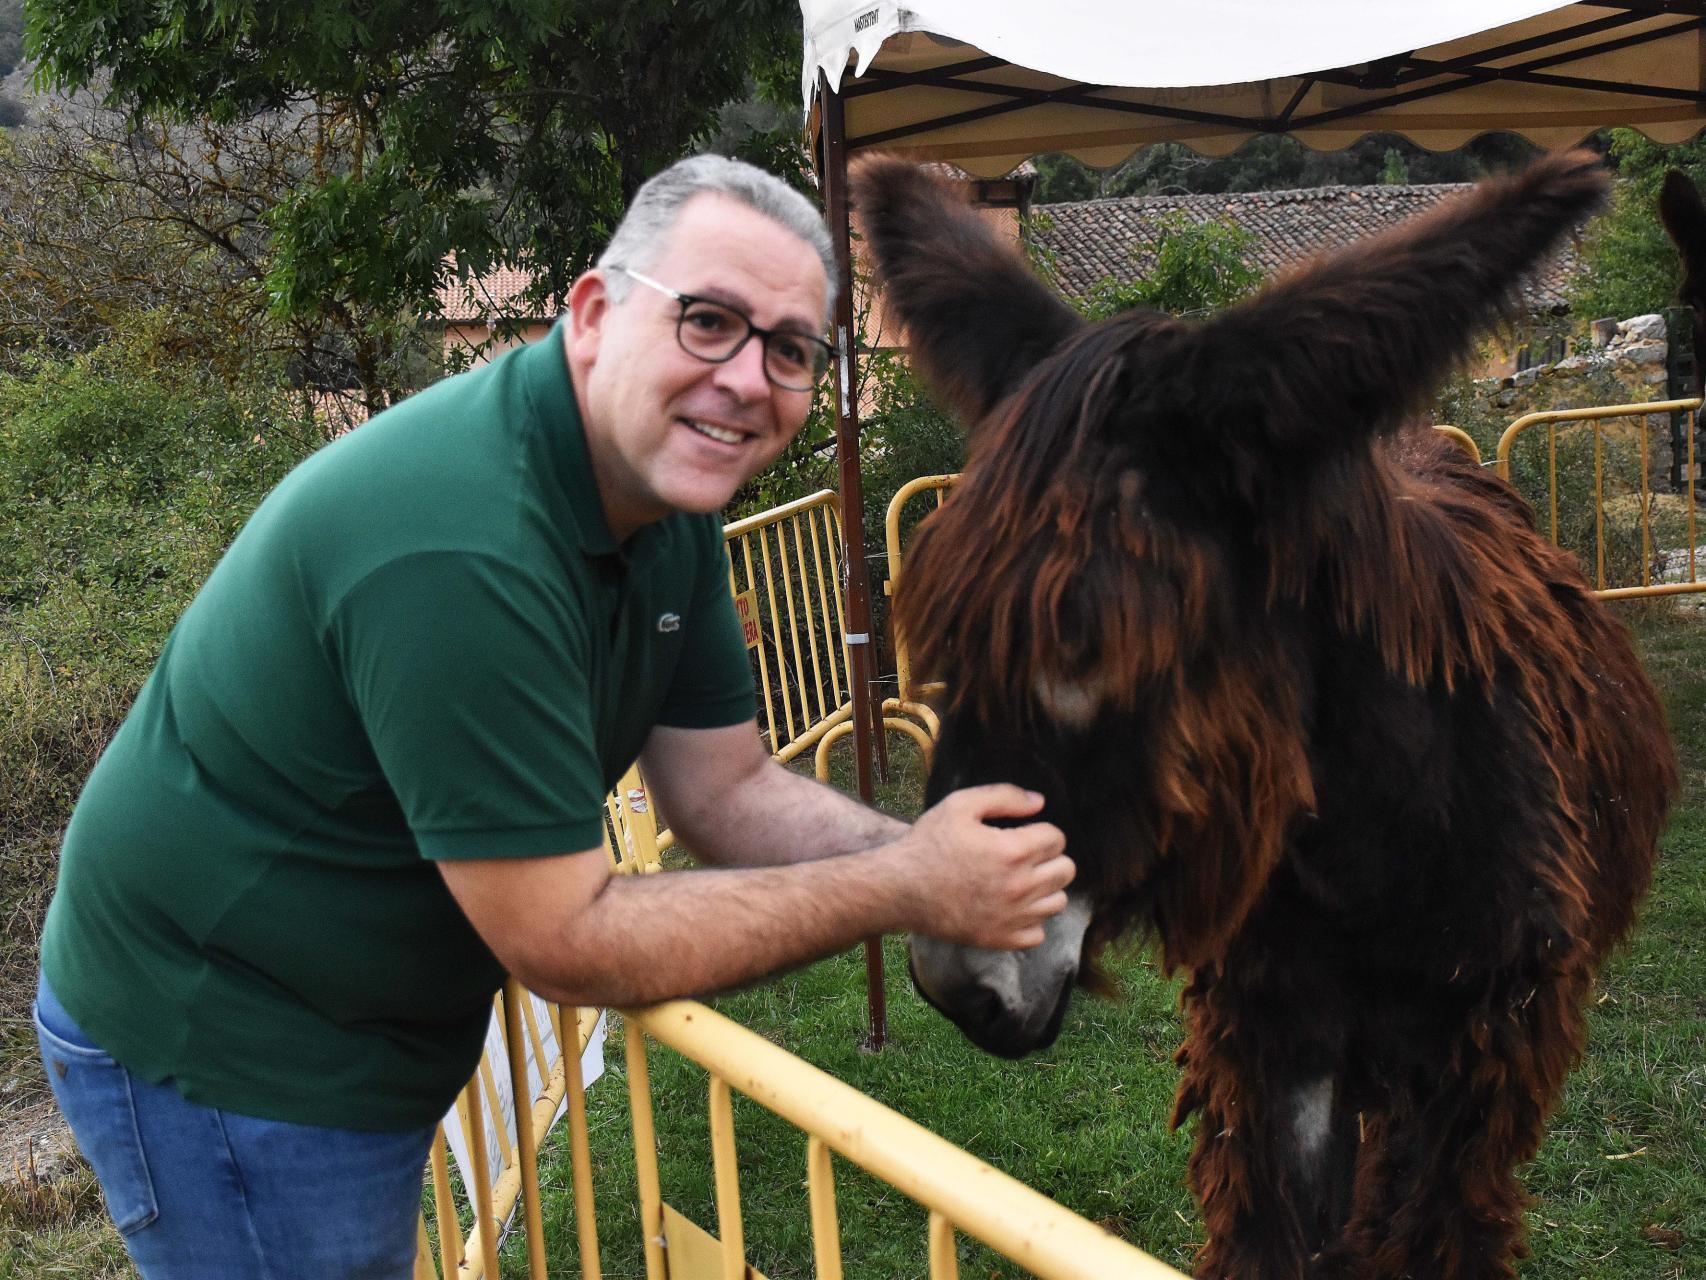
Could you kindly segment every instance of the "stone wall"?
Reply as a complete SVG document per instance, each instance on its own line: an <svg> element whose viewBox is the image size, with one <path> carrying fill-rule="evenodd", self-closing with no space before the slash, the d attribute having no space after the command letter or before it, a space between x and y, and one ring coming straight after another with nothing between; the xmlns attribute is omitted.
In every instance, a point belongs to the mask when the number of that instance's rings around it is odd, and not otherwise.
<svg viewBox="0 0 1706 1280"><path fill-rule="evenodd" d="M1635 403L1665 398L1667 343L1664 317L1655 314L1636 317L1596 330L1605 341L1553 364L1538 366L1507 377L1482 383L1488 402L1511 419L1535 411L1618 403Z"/></svg>
<svg viewBox="0 0 1706 1280"><path fill-rule="evenodd" d="M1665 320L1661 315L1644 315L1616 323L1596 322L1593 345L1555 363L1536 366L1505 377L1454 381L1443 393L1434 411L1434 421L1460 426L1474 437L1484 456L1490 459L1505 428L1523 415L1541 411L1641 403L1665 398L1667 346ZM1670 414L1647 415L1650 472L1654 486L1668 486L1671 459ZM1606 420L1607 436L1638 435L1638 418Z"/></svg>

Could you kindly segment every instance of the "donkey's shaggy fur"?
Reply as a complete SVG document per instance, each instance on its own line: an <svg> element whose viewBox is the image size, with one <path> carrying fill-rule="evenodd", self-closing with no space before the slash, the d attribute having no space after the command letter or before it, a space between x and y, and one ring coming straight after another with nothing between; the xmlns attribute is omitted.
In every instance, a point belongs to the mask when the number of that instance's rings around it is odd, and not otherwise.
<svg viewBox="0 0 1706 1280"><path fill-rule="evenodd" d="M947 681L931 794L998 779L1043 791L1094 912L1080 977L1093 978L1098 947L1130 930L1154 937L1166 968L1185 970L1188 1031L1174 1123L1198 1115L1191 1175L1209 1231L1198 1274L1251 1280L1505 1277L1521 1249L1522 1193L1513 1169L1531 1156L1584 1038L1583 1004L1605 954L1630 930L1677 778L1660 706L1621 625L1595 600L1571 558L1548 543L1513 490L1432 432L1403 425L1544 254L1601 201L1605 184L1594 156L1559 154L1302 271L1202 324L1144 312L1085 326L939 182L892 158L864 163L853 188L877 271L923 373L971 426L971 456L956 495L926 522L908 559L896 615L922 674ZM1065 1003L1025 1024L963 964L914 948L919 987L985 1048L1018 1055L1053 1037Z"/></svg>

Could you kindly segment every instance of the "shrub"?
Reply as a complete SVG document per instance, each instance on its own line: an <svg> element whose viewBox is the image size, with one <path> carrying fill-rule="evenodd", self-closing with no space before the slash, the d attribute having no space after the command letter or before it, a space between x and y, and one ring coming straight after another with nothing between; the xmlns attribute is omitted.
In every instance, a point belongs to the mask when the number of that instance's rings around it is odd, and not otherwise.
<svg viewBox="0 0 1706 1280"><path fill-rule="evenodd" d="M0 376L0 707L0 754L9 764L0 774L0 825L12 836L57 829L98 753L156 658L168 631L260 497L318 438L283 398L258 384L232 387L210 374L211 362L161 354L158 317L129 319L95 350L69 358L37 358L20 374Z"/></svg>

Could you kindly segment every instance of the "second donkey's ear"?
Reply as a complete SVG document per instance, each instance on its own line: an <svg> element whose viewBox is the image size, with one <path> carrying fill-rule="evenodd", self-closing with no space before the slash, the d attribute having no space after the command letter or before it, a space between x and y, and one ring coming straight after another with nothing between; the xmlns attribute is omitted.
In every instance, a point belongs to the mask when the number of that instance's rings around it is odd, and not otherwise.
<svg viewBox="0 0 1706 1280"><path fill-rule="evenodd" d="M1684 279L1680 292L1682 302L1694 308L1700 324L1706 324L1706 204L1694 184L1681 171L1671 170L1666 175L1658 203L1660 216L1670 237L1677 247L1684 267Z"/></svg>
<svg viewBox="0 0 1706 1280"><path fill-rule="evenodd" d="M850 192L871 257L883 307L904 328L909 354L925 380L969 426L983 418L1083 321L1031 271L1014 245L1003 243L970 205L946 184L909 162L881 156L856 163L850 176Z"/></svg>

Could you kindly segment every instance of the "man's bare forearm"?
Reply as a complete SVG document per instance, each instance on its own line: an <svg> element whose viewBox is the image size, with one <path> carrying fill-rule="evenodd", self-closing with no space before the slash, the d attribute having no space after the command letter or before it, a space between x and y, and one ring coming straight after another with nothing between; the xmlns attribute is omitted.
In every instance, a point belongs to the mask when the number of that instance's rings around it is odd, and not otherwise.
<svg viewBox="0 0 1706 1280"><path fill-rule="evenodd" d="M723 868L648 876L613 876L601 848L542 858L441 860L438 868L453 896L501 962L525 984L546 997L575 1004L636 1003L724 990L837 951L874 934L905 931L981 948L1022 949L1042 942L1046 920L1064 907L1073 870L1060 831L1048 824L992 825L1036 815L1043 797L998 783L966 789L946 797L895 839L861 851L785 865Z"/></svg>
<svg viewBox="0 0 1706 1280"><path fill-rule="evenodd" d="M896 845L797 866L699 870L652 876L613 876L525 980L539 994L565 1003L631 1005L725 990L843 949L870 935L912 928L917 910L916 879Z"/></svg>
<svg viewBox="0 0 1706 1280"><path fill-rule="evenodd" d="M681 807L680 819L666 803L665 817L678 824L680 837L699 859L722 866L758 867L819 859L872 848L902 838L909 826L836 790L768 761L718 798L693 798L702 802Z"/></svg>

